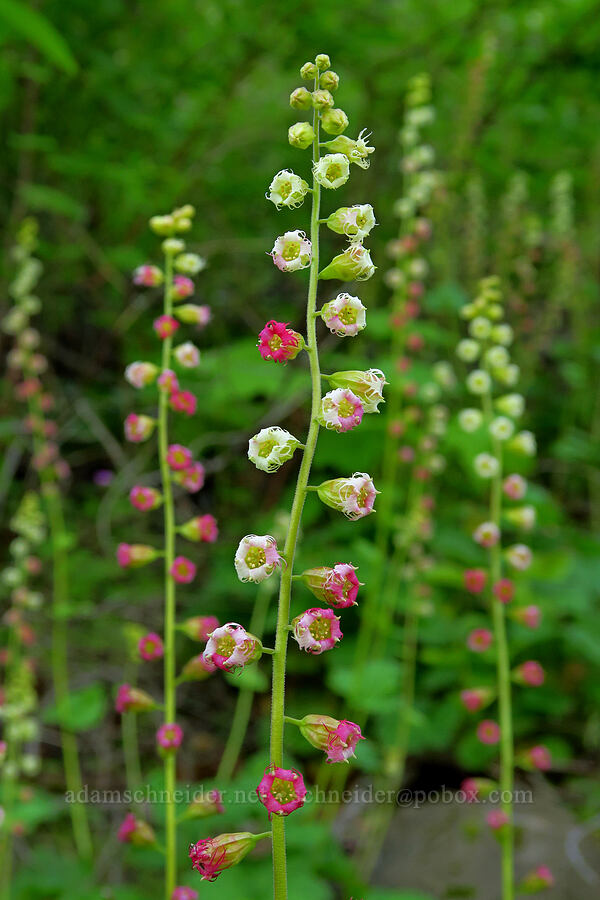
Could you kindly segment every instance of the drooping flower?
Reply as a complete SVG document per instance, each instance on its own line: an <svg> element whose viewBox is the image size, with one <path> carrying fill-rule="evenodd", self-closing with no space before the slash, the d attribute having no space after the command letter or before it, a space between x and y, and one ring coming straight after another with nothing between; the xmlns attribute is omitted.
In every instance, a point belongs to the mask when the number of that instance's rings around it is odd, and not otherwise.
<svg viewBox="0 0 600 900"><path fill-rule="evenodd" d="M190 583L194 580L196 573L196 565L191 561L183 556L176 556L170 569L170 574L177 583Z"/></svg>
<svg viewBox="0 0 600 900"><path fill-rule="evenodd" d="M489 426L489 433L499 441L506 441L514 434L514 424L507 416L498 416L492 420Z"/></svg>
<svg viewBox="0 0 600 900"><path fill-rule="evenodd" d="M497 744L500 739L500 729L498 724L492 720L482 720L477 727L477 737L482 743L490 745Z"/></svg>
<svg viewBox="0 0 600 900"><path fill-rule="evenodd" d="M493 592L497 599L504 603L510 603L514 595L514 583L511 579L503 578L493 585Z"/></svg>
<svg viewBox="0 0 600 900"><path fill-rule="evenodd" d="M472 339L467 338L460 341L456 348L456 354L462 361L471 363L477 359L481 348L479 343Z"/></svg>
<svg viewBox="0 0 600 900"><path fill-rule="evenodd" d="M137 485L131 489L129 496L130 501L134 507L141 511L147 511L152 510L162 505L163 499L161 492L154 488Z"/></svg>
<svg viewBox="0 0 600 900"><path fill-rule="evenodd" d="M271 320L265 326L259 334L258 348L262 358L266 360L271 360L284 363L296 357L304 347L304 341L300 334L288 328L287 324Z"/></svg>
<svg viewBox="0 0 600 900"><path fill-rule="evenodd" d="M166 369L158 376L157 383L160 390L170 394L179 390L179 385L176 373L170 369Z"/></svg>
<svg viewBox="0 0 600 900"><path fill-rule="evenodd" d="M464 792L466 801L470 803L476 802L487 797L496 787L496 783L489 779L476 777L471 777L464 780L461 784L461 790Z"/></svg>
<svg viewBox="0 0 600 900"><path fill-rule="evenodd" d="M125 370L125 378L132 386L140 389L153 383L159 371L157 366L148 362L137 361L128 365Z"/></svg>
<svg viewBox="0 0 600 900"><path fill-rule="evenodd" d="M164 723L159 728L156 734L157 745L163 750L168 751L176 750L181 746L183 739L183 729L176 723Z"/></svg>
<svg viewBox="0 0 600 900"><path fill-rule="evenodd" d="M323 715L307 715L300 722L299 728L306 740L314 747L327 753L326 762L331 763L347 762L351 758L355 757L355 750L359 740L363 740L360 727L356 724L347 720L339 720Z"/></svg>
<svg viewBox="0 0 600 900"><path fill-rule="evenodd" d="M117 563L123 568L134 568L142 566L155 560L160 554L152 547L148 545L136 544L120 543L117 548Z"/></svg>
<svg viewBox="0 0 600 900"><path fill-rule="evenodd" d="M507 548L505 552L506 559L512 567L520 571L524 571L531 565L532 559L532 553L529 547L523 544L516 544Z"/></svg>
<svg viewBox="0 0 600 900"><path fill-rule="evenodd" d="M211 308L205 305L189 304L185 304L175 308L174 315L182 322L186 324L193 324L201 328L205 327L209 322L211 318Z"/></svg>
<svg viewBox="0 0 600 900"><path fill-rule="evenodd" d="M203 880L213 882L225 870L239 863L255 845L257 839L255 835L248 832L222 834L212 838L202 840L190 845L189 854L194 869L199 872Z"/></svg>
<svg viewBox="0 0 600 900"><path fill-rule="evenodd" d="M526 505L511 509L505 511L505 518L517 527L527 531L531 530L535 524L537 515L535 507L530 505Z"/></svg>
<svg viewBox="0 0 600 900"><path fill-rule="evenodd" d="M359 298L344 292L339 294L336 298L324 304L321 311L321 317L331 332L339 336L355 336L366 327L366 309Z"/></svg>
<svg viewBox="0 0 600 900"><path fill-rule="evenodd" d="M132 813L128 813L118 830L117 837L120 842L125 843L131 843L137 846L149 846L155 843L155 836L153 830L149 824L139 819Z"/></svg>
<svg viewBox="0 0 600 900"><path fill-rule="evenodd" d="M536 440L534 434L530 431L521 431L513 437L509 444L510 449L530 457L535 456L537 447L536 446Z"/></svg>
<svg viewBox="0 0 600 900"><path fill-rule="evenodd" d="M529 606L513 610L512 616L514 619L529 628L534 629L539 626L541 618L540 608L535 605L527 605Z"/></svg>
<svg viewBox="0 0 600 900"><path fill-rule="evenodd" d="M193 518L182 525L178 529L181 534L189 540L202 542L213 543L217 540L218 534L217 520L210 514L205 514Z"/></svg>
<svg viewBox="0 0 600 900"><path fill-rule="evenodd" d="M373 208L369 203L350 207L341 207L329 216L327 220L327 227L336 233L347 236L352 241L362 241L370 232L376 224Z"/></svg>
<svg viewBox="0 0 600 900"><path fill-rule="evenodd" d="M164 648L162 640L158 634L151 632L141 637L138 643L138 649L141 657L147 661L153 661L163 657L164 653Z"/></svg>
<svg viewBox="0 0 600 900"><path fill-rule="evenodd" d="M337 388L324 395L321 402L321 412L317 420L325 427L340 432L347 432L360 424L363 417L363 406L360 399L349 389Z"/></svg>
<svg viewBox="0 0 600 900"><path fill-rule="evenodd" d="M180 627L187 636L193 640L205 642L213 631L220 626L217 618L213 616L196 616L187 619Z"/></svg>
<svg viewBox="0 0 600 900"><path fill-rule="evenodd" d="M173 299L177 301L181 301L186 299L193 295L195 290L195 285L191 278L183 275L174 275L171 291Z"/></svg>
<svg viewBox="0 0 600 900"><path fill-rule="evenodd" d="M240 668L259 659L262 653L260 641L237 623L228 623L214 629L209 636L203 655L204 660L211 663L218 668L225 671L232 671Z"/></svg>
<svg viewBox="0 0 600 900"><path fill-rule="evenodd" d="M481 453L476 455L474 462L474 467L477 474L483 478L492 478L497 475L500 469L500 464L497 458L487 453Z"/></svg>
<svg viewBox="0 0 600 900"><path fill-rule="evenodd" d="M519 894L524 893L530 894L537 893L547 888L554 886L555 880L552 872L548 866L544 865L540 865L533 871L528 874L518 886L517 889Z"/></svg>
<svg viewBox="0 0 600 900"><path fill-rule="evenodd" d="M479 395L487 394L490 389L491 383L490 375L485 370L479 369L475 369L468 374L466 382L467 388L472 394Z"/></svg>
<svg viewBox="0 0 600 900"><path fill-rule="evenodd" d="M198 366L200 361L200 352L196 346L191 342L184 342L173 349L173 354L177 362L184 368L194 368Z"/></svg>
<svg viewBox="0 0 600 900"><path fill-rule="evenodd" d="M145 692L126 683L119 686L115 703L115 709L117 713L122 714L126 712L143 712L155 709L156 704L152 697Z"/></svg>
<svg viewBox="0 0 600 900"><path fill-rule="evenodd" d="M552 765L552 758L549 749L544 745L539 744L526 751L524 755L531 766L536 769L542 771L548 771Z"/></svg>
<svg viewBox="0 0 600 900"><path fill-rule="evenodd" d="M480 594L486 585L487 573L482 569L471 569L465 571L463 574L464 585L467 591L474 594Z"/></svg>
<svg viewBox="0 0 600 900"><path fill-rule="evenodd" d="M523 498L527 489L527 482L523 477L517 474L511 474L504 479L503 486L503 490L506 496L513 500L519 500Z"/></svg>
<svg viewBox="0 0 600 900"><path fill-rule="evenodd" d="M133 283L139 286L150 287L156 287L161 285L164 279L163 273L161 269L154 265L149 264L145 264L135 268L133 275Z"/></svg>
<svg viewBox="0 0 600 900"><path fill-rule="evenodd" d="M336 609L344 608L356 605L356 598L361 584L355 575L356 567L348 563L338 563L333 567L321 566L304 571L300 577L303 582L316 597Z"/></svg>
<svg viewBox="0 0 600 900"><path fill-rule="evenodd" d="M323 187L330 189L336 189L346 183L349 177L350 167L348 158L343 153L336 153L323 155L313 166L313 175L316 181Z"/></svg>
<svg viewBox="0 0 600 900"><path fill-rule="evenodd" d="M124 429L126 440L136 443L144 442L149 439L153 432L156 425L156 420L148 416L131 413L126 418L124 424Z"/></svg>
<svg viewBox="0 0 600 900"><path fill-rule="evenodd" d="M186 886L176 886L173 890L170 900L198 900L198 892L191 888Z"/></svg>
<svg viewBox="0 0 600 900"><path fill-rule="evenodd" d="M509 824L509 816L504 811L496 809L489 811L486 815L486 821L490 828L491 828L495 831L499 831Z"/></svg>
<svg viewBox="0 0 600 900"><path fill-rule="evenodd" d="M179 324L173 316L165 315L161 315L153 322L153 327L158 337L163 340L173 335L179 327Z"/></svg>
<svg viewBox="0 0 600 900"><path fill-rule="evenodd" d="M181 471L177 471L173 473L173 479L189 493L195 493L203 487L205 480L205 470L203 465L199 462L193 462L189 467Z"/></svg>
<svg viewBox="0 0 600 900"><path fill-rule="evenodd" d="M192 462L192 452L190 449L178 444L171 444L168 448L166 459L170 468L175 471L181 471L189 468Z"/></svg>
<svg viewBox="0 0 600 900"><path fill-rule="evenodd" d="M493 698L493 691L489 688L482 687L462 690L460 694L460 700L464 707L470 712L476 712L484 708Z"/></svg>
<svg viewBox="0 0 600 900"><path fill-rule="evenodd" d="M461 429L469 434L477 430L481 425L483 420L483 416L480 410L469 408L461 410L458 417Z"/></svg>
<svg viewBox="0 0 600 900"><path fill-rule="evenodd" d="M176 390L169 398L169 406L176 412L180 412L186 415L191 416L195 414L197 409L197 399L193 393L187 390Z"/></svg>
<svg viewBox="0 0 600 900"><path fill-rule="evenodd" d="M246 535L239 543L234 560L235 568L239 579L243 582L260 582L272 575L276 568L281 565L283 561L278 551L275 538L269 535Z"/></svg>
<svg viewBox="0 0 600 900"><path fill-rule="evenodd" d="M317 492L322 502L331 507L340 511L351 520L356 520L368 515L374 511L375 496L379 493L375 488L372 478L367 473L355 473L352 477L334 479L324 482L317 487Z"/></svg>
<svg viewBox="0 0 600 900"><path fill-rule="evenodd" d="M337 153L342 153L353 163L366 170L370 165L369 155L373 153L375 148L368 145L369 134L365 134L366 129L363 129L359 134L356 140L341 135L326 144L327 148Z"/></svg>
<svg viewBox="0 0 600 900"><path fill-rule="evenodd" d="M313 654L318 655L327 650L332 649L343 636L339 624L339 617L336 617L332 609L311 608L307 610L301 615L292 620L293 635L301 649Z"/></svg>
<svg viewBox="0 0 600 900"><path fill-rule="evenodd" d="M330 280L335 279L343 281L350 281L354 280L361 281L368 280L374 274L376 267L372 261L369 250L360 243L352 243L342 253L335 256L329 264L319 274L319 278L323 280Z"/></svg>
<svg viewBox="0 0 600 900"><path fill-rule="evenodd" d="M206 260L195 253L181 253L174 259L174 267L176 271L188 275L196 275L206 267Z"/></svg>
<svg viewBox="0 0 600 900"><path fill-rule="evenodd" d="M514 672L515 680L520 683L535 687L541 686L545 680L545 673L543 668L539 662L532 660L528 660L517 667Z"/></svg>
<svg viewBox="0 0 600 900"><path fill-rule="evenodd" d="M300 442L286 430L277 426L271 426L263 429L249 440L248 453L248 458L259 470L270 473L275 471L292 457L297 447L301 446Z"/></svg>
<svg viewBox="0 0 600 900"><path fill-rule="evenodd" d="M283 272L291 272L306 268L310 265L312 254L312 246L304 232L297 230L288 232L277 238L270 254L275 265Z"/></svg>
<svg viewBox="0 0 600 900"><path fill-rule="evenodd" d="M493 637L491 632L489 629L479 628L470 632L467 639L467 647L474 652L483 652L488 649L492 642Z"/></svg>
<svg viewBox="0 0 600 900"><path fill-rule="evenodd" d="M266 196L275 206L278 210L282 207L294 208L300 206L303 202L309 187L307 182L290 170L282 170L274 176Z"/></svg>
<svg viewBox="0 0 600 900"><path fill-rule="evenodd" d="M351 370L336 372L329 376L330 385L335 388L343 388L348 389L361 400L364 413L373 413L378 412L378 406L380 402L384 402L383 389L387 383L384 373L378 369L370 369L365 371L357 370Z"/></svg>
<svg viewBox="0 0 600 900"><path fill-rule="evenodd" d="M272 814L285 817L305 804L306 788L301 773L293 769L285 769L272 765L266 769L257 789L258 797L267 810L270 818Z"/></svg>
<svg viewBox="0 0 600 900"><path fill-rule="evenodd" d="M490 548L497 544L500 538L500 532L497 526L492 522L484 522L478 526L473 534L473 538L475 542L486 548Z"/></svg>

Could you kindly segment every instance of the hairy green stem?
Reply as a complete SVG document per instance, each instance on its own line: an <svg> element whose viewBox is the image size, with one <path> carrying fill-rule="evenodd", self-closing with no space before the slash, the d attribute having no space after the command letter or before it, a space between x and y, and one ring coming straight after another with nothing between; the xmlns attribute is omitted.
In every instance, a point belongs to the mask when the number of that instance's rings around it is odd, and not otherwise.
<svg viewBox="0 0 600 900"><path fill-rule="evenodd" d="M321 402L321 378L317 348L315 312L319 269L319 232L320 186L313 174L312 205L310 235L312 250L306 317L307 345L310 367L312 394L310 424L298 476L291 512L289 527L283 553L287 564L281 575L275 649L273 664L270 756L272 765L282 766L285 704L285 674L291 592L294 559L301 519L313 457L315 452L319 430L318 416ZM275 816L272 823L274 900L287 900L287 886L285 829L283 817ZM313 144L313 163L319 161L319 114L316 109L313 114L314 139ZM315 90L319 87L316 79Z"/></svg>

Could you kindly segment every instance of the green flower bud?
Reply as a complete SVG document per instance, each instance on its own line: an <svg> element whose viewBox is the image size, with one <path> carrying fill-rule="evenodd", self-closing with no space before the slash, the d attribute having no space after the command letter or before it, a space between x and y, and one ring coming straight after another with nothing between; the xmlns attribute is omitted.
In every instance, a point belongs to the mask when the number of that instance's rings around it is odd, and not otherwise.
<svg viewBox="0 0 600 900"><path fill-rule="evenodd" d="M360 244L353 244L342 253L333 258L330 264L319 273L319 278L325 280L338 279L342 281L361 280L368 280L374 273L376 268L372 262L369 251Z"/></svg>
<svg viewBox="0 0 600 900"><path fill-rule="evenodd" d="M158 235L163 236L168 236L174 233L175 227L175 221L172 215L165 215L161 216L153 216L150 220L149 224L152 231Z"/></svg>
<svg viewBox="0 0 600 900"><path fill-rule="evenodd" d="M323 88L331 91L335 91L339 85L339 76L332 70L330 70L325 72L321 75L319 85Z"/></svg>
<svg viewBox="0 0 600 900"><path fill-rule="evenodd" d="M342 109L336 108L328 109L323 113L321 123L324 131L329 134L334 135L342 134L349 125L349 121L347 115Z"/></svg>
<svg viewBox="0 0 600 900"><path fill-rule="evenodd" d="M331 64L330 58L327 54L321 53L316 56L315 62L318 69L322 71L329 69Z"/></svg>
<svg viewBox="0 0 600 900"><path fill-rule="evenodd" d="M290 106L297 109L310 109L312 106L312 95L305 87L299 87L292 92L290 96Z"/></svg>
<svg viewBox="0 0 600 900"><path fill-rule="evenodd" d="M297 147L301 149L305 149L313 143L315 134L312 126L307 122L298 122L290 127L288 131L288 140L290 145Z"/></svg>
<svg viewBox="0 0 600 900"><path fill-rule="evenodd" d="M312 93L312 104L315 109L323 110L334 106L334 100L332 94L327 90L317 90Z"/></svg>
<svg viewBox="0 0 600 900"><path fill-rule="evenodd" d="M174 255L182 253L185 249L185 241L175 238L167 238L162 244L162 249L165 254Z"/></svg>
<svg viewBox="0 0 600 900"><path fill-rule="evenodd" d="M301 67L300 71L301 77L305 80L312 81L316 78L317 74L317 68L315 64L311 62L307 62Z"/></svg>

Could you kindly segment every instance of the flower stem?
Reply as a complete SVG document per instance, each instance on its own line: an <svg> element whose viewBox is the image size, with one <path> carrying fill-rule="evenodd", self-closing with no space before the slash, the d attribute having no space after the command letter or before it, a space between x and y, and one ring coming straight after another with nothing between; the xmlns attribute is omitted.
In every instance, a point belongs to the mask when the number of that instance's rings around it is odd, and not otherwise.
<svg viewBox="0 0 600 900"><path fill-rule="evenodd" d="M165 604L164 611L164 723L171 723L175 721L176 706L175 699L176 680L175 667L175 624L176 606L175 581L170 573L175 553L175 519L171 477L167 457L169 440L168 431L168 393L161 390L159 398L158 433L159 457L163 496L164 530L165 534L164 565ZM176 754L168 753L164 759L164 785L166 794L165 823L165 899L170 900L176 881L177 842L176 837L176 809L174 799L176 780ZM173 258L171 252L166 252L165 259L164 315L172 316L172 302L171 291L173 279ZM171 366L172 337L168 336L163 340L161 367L163 372Z"/></svg>
<svg viewBox="0 0 600 900"><path fill-rule="evenodd" d="M273 664L270 756L272 765L282 766L285 704L285 675L293 564L303 508L306 496L309 477L319 432L318 416L321 402L321 382L316 335L316 322L313 315L316 305L319 265L319 232L320 186L313 175L313 185L310 235L312 250L306 316L307 348L309 357L312 391L310 424L299 472L290 517L290 522L283 553L287 564L281 575L275 649ZM283 817L275 816L272 823L273 849L273 870L274 900L287 900L285 829ZM319 162L319 114L316 109L313 114L313 163Z"/></svg>

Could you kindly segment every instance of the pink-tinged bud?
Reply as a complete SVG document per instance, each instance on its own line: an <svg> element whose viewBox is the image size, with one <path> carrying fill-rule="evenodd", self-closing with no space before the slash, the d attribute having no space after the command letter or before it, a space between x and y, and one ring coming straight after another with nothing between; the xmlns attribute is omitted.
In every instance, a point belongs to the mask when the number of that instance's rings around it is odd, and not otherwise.
<svg viewBox="0 0 600 900"><path fill-rule="evenodd" d="M276 568L282 565L283 560L278 551L276 539L269 535L247 535L239 543L234 559L234 565L239 579L243 582L260 582L272 575Z"/></svg>
<svg viewBox="0 0 600 900"><path fill-rule="evenodd" d="M483 688L466 689L460 692L460 698L463 705L469 712L475 712L479 711L492 702L495 693L489 688L481 687Z"/></svg>
<svg viewBox="0 0 600 900"><path fill-rule="evenodd" d="M493 831L498 832L507 827L510 821L508 816L503 810L491 810L486 815L486 821L488 825Z"/></svg>
<svg viewBox="0 0 600 900"><path fill-rule="evenodd" d="M484 628L478 628L470 632L467 639L467 647L474 652L483 652L488 649L492 642L493 637L491 631Z"/></svg>
<svg viewBox="0 0 600 900"><path fill-rule="evenodd" d="M225 870L239 863L254 846L259 837L247 832L221 834L213 838L201 840L194 844L190 844L189 855L194 869L199 872L203 880L213 882Z"/></svg>
<svg viewBox="0 0 600 900"><path fill-rule="evenodd" d="M200 352L196 346L190 342L186 342L174 348L173 354L178 364L185 368L194 368L198 366L200 361Z"/></svg>
<svg viewBox="0 0 600 900"><path fill-rule="evenodd" d="M498 724L492 720L482 720L477 727L477 736L480 742L487 745L494 745L498 743L500 739L500 729Z"/></svg>
<svg viewBox="0 0 600 900"><path fill-rule="evenodd" d="M270 320L259 334L259 341L258 346L261 357L266 360L271 360L284 363L296 357L304 347L304 340L300 334L288 328L288 324Z"/></svg>
<svg viewBox="0 0 600 900"><path fill-rule="evenodd" d="M293 635L302 650L317 655L325 651L332 649L343 636L339 624L339 619L331 609L312 608L292 620Z"/></svg>
<svg viewBox="0 0 600 900"><path fill-rule="evenodd" d="M164 723L158 730L156 734L156 738L159 749L163 751L175 751L181 746L183 739L183 729L176 723Z"/></svg>
<svg viewBox="0 0 600 900"><path fill-rule="evenodd" d="M116 554L118 564L123 568L134 568L142 566L155 560L161 554L149 545L120 543L118 546Z"/></svg>
<svg viewBox="0 0 600 900"><path fill-rule="evenodd" d="M465 571L463 575L464 581L464 585L467 591L474 594L478 594L482 592L486 584L487 574L483 569L473 569Z"/></svg>
<svg viewBox="0 0 600 900"><path fill-rule="evenodd" d="M174 311L175 316L182 322L188 324L194 324L201 328L205 327L211 319L211 312L209 307L205 305L201 306L193 304L186 304L176 308Z"/></svg>
<svg viewBox="0 0 600 900"><path fill-rule="evenodd" d="M518 894L533 894L554 886L555 882L554 876L548 866L541 865L525 877L521 883L517 887Z"/></svg>
<svg viewBox="0 0 600 900"><path fill-rule="evenodd" d="M461 784L461 790L465 793L467 802L472 803L487 798L490 794L497 786L494 781L484 778L472 777L464 780Z"/></svg>
<svg viewBox="0 0 600 900"><path fill-rule="evenodd" d="M506 549L505 556L508 562L511 566L519 571L524 571L530 567L532 560L532 552L525 544L516 544Z"/></svg>
<svg viewBox="0 0 600 900"><path fill-rule="evenodd" d="M269 820L271 815L286 816L297 809L304 805L306 794L306 789L302 775L294 769L285 769L272 765L267 768L257 788L258 797L269 813Z"/></svg>
<svg viewBox="0 0 600 900"><path fill-rule="evenodd" d="M312 593L320 600L337 609L345 608L356 605L356 598L361 585L355 574L356 567L351 564L343 563L338 563L333 568L324 566L312 568L303 572L300 578Z"/></svg>
<svg viewBox="0 0 600 900"><path fill-rule="evenodd" d="M182 471L189 468L192 462L192 451L189 449L179 444L171 444L168 448L166 459L170 468L175 471Z"/></svg>
<svg viewBox="0 0 600 900"><path fill-rule="evenodd" d="M178 886L173 889L170 900L198 900L198 892L191 888L186 886Z"/></svg>
<svg viewBox="0 0 600 900"><path fill-rule="evenodd" d="M171 394L169 401L170 407L176 412L180 412L186 415L191 416L195 414L197 409L197 399L192 392L185 390L180 390Z"/></svg>
<svg viewBox="0 0 600 900"><path fill-rule="evenodd" d="M205 480L205 470L203 465L197 461L184 470L179 472L174 472L173 477L174 481L184 488L188 493L195 493L203 487Z"/></svg>
<svg viewBox="0 0 600 900"><path fill-rule="evenodd" d="M170 395L179 390L179 385L176 373L170 369L166 369L158 376L157 383L160 390Z"/></svg>
<svg viewBox="0 0 600 900"><path fill-rule="evenodd" d="M177 583L184 584L190 583L194 580L196 573L196 565L184 556L176 556L170 569L170 574Z"/></svg>
<svg viewBox="0 0 600 900"><path fill-rule="evenodd" d="M512 610L512 618L529 628L535 629L539 626L541 619L541 612L538 606L534 605L529 605L528 607Z"/></svg>
<svg viewBox="0 0 600 900"><path fill-rule="evenodd" d="M501 579L493 585L493 593L499 601L506 604L510 603L514 595L514 584L511 579L504 578Z"/></svg>
<svg viewBox="0 0 600 900"><path fill-rule="evenodd" d="M307 267L311 264L312 246L303 231L296 230L288 232L277 238L270 254L275 265L283 272L293 272Z"/></svg>
<svg viewBox="0 0 600 900"><path fill-rule="evenodd" d="M164 654L164 649L162 640L158 634L151 632L142 637L139 641L138 648L140 655L145 661L153 661L162 658Z"/></svg>
<svg viewBox="0 0 600 900"><path fill-rule="evenodd" d="M191 278L181 275L174 275L173 282L171 289L171 295L174 301L178 301L185 300L194 294L195 286Z"/></svg>
<svg viewBox="0 0 600 900"><path fill-rule="evenodd" d="M153 322L153 327L158 337L163 340L169 338L176 332L179 327L179 324L173 316L166 315L162 315Z"/></svg>
<svg viewBox="0 0 600 900"><path fill-rule="evenodd" d="M131 504L140 511L149 511L157 508L162 504L163 500L161 492L154 488L142 486L134 486L131 490L129 496Z"/></svg>
<svg viewBox="0 0 600 900"><path fill-rule="evenodd" d="M262 654L262 645L258 638L248 632L240 625L236 623L228 623L215 629L210 635L203 655L205 661L225 671L232 671L240 668L259 659Z"/></svg>
<svg viewBox="0 0 600 900"><path fill-rule="evenodd" d="M179 533L189 540L195 541L212 543L216 541L218 536L218 530L216 518L209 514L195 517L179 527Z"/></svg>
<svg viewBox="0 0 600 900"><path fill-rule="evenodd" d="M156 703L150 695L141 690L124 683L119 686L115 703L115 709L117 713L122 714L128 712L134 712L136 713L149 711L156 708Z"/></svg>
<svg viewBox="0 0 600 900"><path fill-rule="evenodd" d="M319 497L323 503L341 512L351 520L357 520L366 516L373 512L375 499L378 493L370 476L365 473L355 473L352 477L334 479L324 482L318 486L317 491Z"/></svg>
<svg viewBox="0 0 600 900"><path fill-rule="evenodd" d="M143 442L150 438L156 425L156 420L146 415L138 415L134 413L130 413L126 418L124 424L124 431L126 440L136 443Z"/></svg>
<svg viewBox="0 0 600 900"><path fill-rule="evenodd" d="M500 532L497 526L492 522L484 522L478 526L473 534L473 538L475 542L486 548L494 547L498 542L500 538Z"/></svg>
<svg viewBox="0 0 600 900"><path fill-rule="evenodd" d="M322 398L321 411L318 417L319 423L323 426L341 433L349 431L361 423L364 411L361 401L351 390L338 388L329 392Z"/></svg>
<svg viewBox="0 0 600 900"><path fill-rule="evenodd" d="M536 661L530 660L523 663L515 669L513 673L514 679L517 683L534 687L541 686L545 680L545 675L544 670L540 663Z"/></svg>
<svg viewBox="0 0 600 900"><path fill-rule="evenodd" d="M526 768L536 769L540 771L549 771L552 765L552 759L550 751L546 746L539 744L523 752L520 756L519 763Z"/></svg>
<svg viewBox="0 0 600 900"><path fill-rule="evenodd" d="M204 680L215 671L217 667L209 660L204 658L203 654L198 654L190 659L184 666L179 676L179 680L184 681L199 681Z"/></svg>
<svg viewBox="0 0 600 900"><path fill-rule="evenodd" d="M216 790L210 790L205 793L202 791L194 796L193 800L187 808L185 814L185 818L207 818L214 815L223 814L225 811L220 792Z"/></svg>
<svg viewBox="0 0 600 900"><path fill-rule="evenodd" d="M299 728L306 740L314 747L327 753L326 762L331 763L347 762L351 758L355 757L355 749L359 740L364 739L359 726L352 722L345 720L340 721L328 716L320 715L307 715L300 722Z"/></svg>
<svg viewBox="0 0 600 900"><path fill-rule="evenodd" d="M513 500L519 500L523 498L527 489L527 483L523 477L517 474L511 474L504 479L503 486L503 490L506 496Z"/></svg>
<svg viewBox="0 0 600 900"><path fill-rule="evenodd" d="M125 843L130 843L137 846L149 846L155 844L155 835L151 826L142 820L136 818L134 814L128 813L120 827L117 836L119 841Z"/></svg>
<svg viewBox="0 0 600 900"><path fill-rule="evenodd" d="M187 619L179 628L191 639L202 642L207 641L210 635L215 629L219 627L219 622L217 618L213 616L195 616Z"/></svg>
<svg viewBox="0 0 600 900"><path fill-rule="evenodd" d="M161 285L164 279L163 272L156 265L144 264L135 269L133 275L133 283L139 286L148 287L157 287Z"/></svg>

